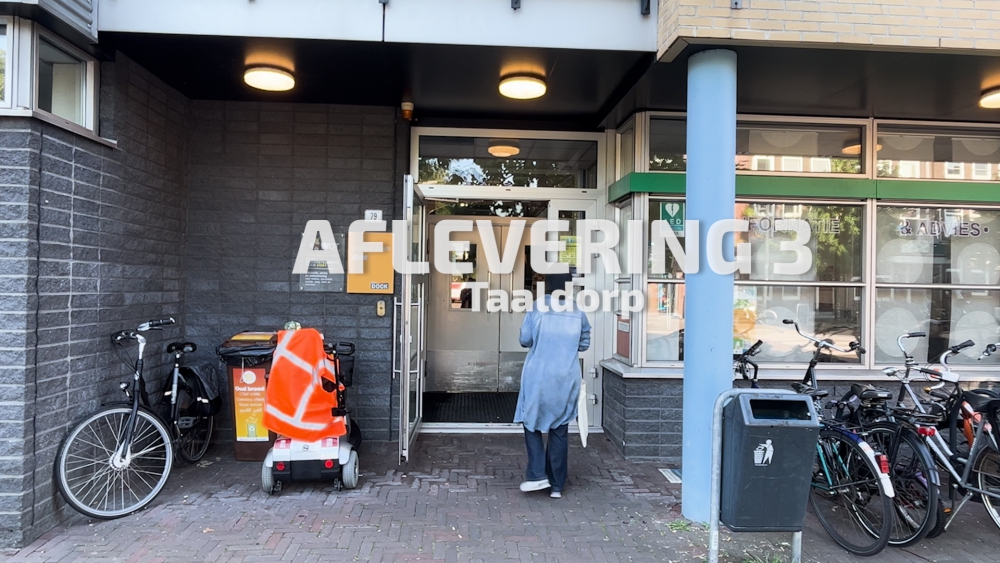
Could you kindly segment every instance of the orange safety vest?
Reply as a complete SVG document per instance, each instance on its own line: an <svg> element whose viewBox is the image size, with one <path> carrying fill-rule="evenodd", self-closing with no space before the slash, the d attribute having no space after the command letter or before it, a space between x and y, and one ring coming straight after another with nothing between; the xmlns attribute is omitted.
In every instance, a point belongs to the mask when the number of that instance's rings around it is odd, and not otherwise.
<svg viewBox="0 0 1000 563"><path fill-rule="evenodd" d="M336 392L328 392L323 389L322 382L324 378L336 383L336 368L324 351L322 337L316 329L305 328L296 330L279 332L277 346L273 355L272 366L266 390L263 426L279 434L296 440L315 441L328 437L338 437L347 434L343 416L333 416L331 410L338 406Z"/></svg>

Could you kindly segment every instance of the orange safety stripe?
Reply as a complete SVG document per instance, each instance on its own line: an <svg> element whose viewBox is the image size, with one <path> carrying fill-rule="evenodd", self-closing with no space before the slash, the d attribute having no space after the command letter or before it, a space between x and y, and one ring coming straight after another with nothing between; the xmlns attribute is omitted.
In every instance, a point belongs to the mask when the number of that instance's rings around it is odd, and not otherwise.
<svg viewBox="0 0 1000 563"><path fill-rule="evenodd" d="M324 378L336 383L336 368L324 352L322 336L314 329L300 329L291 331L280 331L266 390L263 424L266 428L289 438L306 441L316 441L326 437L338 437L346 434L345 418L332 416L331 410L338 406L335 392L326 392L321 385Z"/></svg>

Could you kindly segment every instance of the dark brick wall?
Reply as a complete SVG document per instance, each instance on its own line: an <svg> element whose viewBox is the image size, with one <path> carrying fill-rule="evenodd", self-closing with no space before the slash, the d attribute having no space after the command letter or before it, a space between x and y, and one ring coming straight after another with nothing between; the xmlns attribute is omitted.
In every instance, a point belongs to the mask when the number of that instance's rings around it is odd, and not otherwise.
<svg viewBox="0 0 1000 563"><path fill-rule="evenodd" d="M682 384L680 380L660 379L625 379L610 370L604 370L604 429L609 438L626 457L632 459L660 459L679 464L681 452L681 426Z"/></svg>
<svg viewBox="0 0 1000 563"><path fill-rule="evenodd" d="M53 526L67 511L52 482L53 456L70 423L120 392L115 387L129 372L113 355L108 337L116 329L131 327L148 318L180 315L186 150L185 135L187 101L124 57L102 65L101 136L119 140L118 150L32 119L0 118L0 190L4 191L0 248L0 299L4 304L0 325L0 363L3 423L0 428L0 545L22 545ZM157 375L165 358L154 343L149 372ZM155 342L180 334L177 328L150 339Z"/></svg>
<svg viewBox="0 0 1000 563"><path fill-rule="evenodd" d="M347 400L367 439L389 440L396 423L390 419L392 295L300 292L291 270L307 220L329 219L335 233L346 233L351 222L362 218L365 209L382 209L384 220L391 221L399 212L399 191L408 156L408 129L392 108L270 103L196 101L192 103L192 120L187 249L185 260L185 335L201 345L215 346L242 330L279 330L289 319L320 330L330 339L353 341L357 347L354 385ZM227 419L217 439L232 440L231 426ZM386 300L387 316L376 317L376 302Z"/></svg>

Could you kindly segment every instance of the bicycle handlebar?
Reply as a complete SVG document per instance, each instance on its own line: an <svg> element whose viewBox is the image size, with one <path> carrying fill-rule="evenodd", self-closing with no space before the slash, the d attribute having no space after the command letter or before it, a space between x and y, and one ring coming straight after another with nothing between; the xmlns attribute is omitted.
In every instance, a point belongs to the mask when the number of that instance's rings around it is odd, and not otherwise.
<svg viewBox="0 0 1000 563"><path fill-rule="evenodd" d="M997 352L997 344L988 344L984 350L981 354L978 359L981 360L986 357L988 357L992 354Z"/></svg>
<svg viewBox="0 0 1000 563"><path fill-rule="evenodd" d="M792 319L785 319L781 322L785 324L790 324L794 326L797 333L801 336L813 342L820 348L829 348L841 352L856 351L861 354L866 354L866 350L857 342L851 342L850 345L849 350L838 347L828 340L820 340L814 337L802 333L796 321Z"/></svg>
<svg viewBox="0 0 1000 563"><path fill-rule="evenodd" d="M137 328L138 331L142 332L159 328L165 326L175 324L176 321L172 318L167 318L165 319L151 320L141 324Z"/></svg>

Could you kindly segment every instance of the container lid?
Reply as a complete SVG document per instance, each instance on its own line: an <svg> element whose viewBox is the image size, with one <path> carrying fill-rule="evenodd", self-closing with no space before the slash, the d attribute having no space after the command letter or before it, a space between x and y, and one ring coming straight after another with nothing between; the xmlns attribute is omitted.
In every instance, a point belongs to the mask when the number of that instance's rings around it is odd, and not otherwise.
<svg viewBox="0 0 1000 563"><path fill-rule="evenodd" d="M239 333L231 337L229 341L269 341L276 338L277 332L248 332Z"/></svg>

